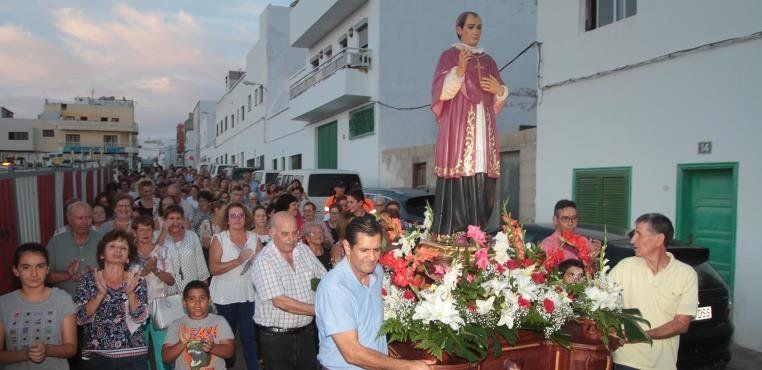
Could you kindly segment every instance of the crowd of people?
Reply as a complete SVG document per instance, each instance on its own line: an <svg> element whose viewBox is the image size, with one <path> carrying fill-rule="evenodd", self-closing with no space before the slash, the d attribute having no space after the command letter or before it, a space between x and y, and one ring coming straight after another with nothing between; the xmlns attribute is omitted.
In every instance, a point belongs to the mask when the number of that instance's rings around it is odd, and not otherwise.
<svg viewBox="0 0 762 370"><path fill-rule="evenodd" d="M74 368L83 369L160 369L173 362L176 369L222 369L232 366L236 356L233 338L240 339L243 360L249 369L315 369L324 366L318 359L318 328L315 318L315 289L312 279L321 279L351 252L358 234L346 231L353 222L373 222L379 238L374 265L382 244L400 237L399 203L367 199L360 188L336 181L331 198L319 205L309 199L297 179L284 189L275 184L257 184L248 173L239 181L186 168L156 169L139 172L125 170L115 173L113 182L90 203L70 198L64 205L66 222L44 246L32 242L17 247L13 267L21 288L0 298L0 341L6 344L0 355L0 366L10 369L34 367L56 369ZM181 295L187 316L162 329L152 322L153 304L171 295Z"/></svg>

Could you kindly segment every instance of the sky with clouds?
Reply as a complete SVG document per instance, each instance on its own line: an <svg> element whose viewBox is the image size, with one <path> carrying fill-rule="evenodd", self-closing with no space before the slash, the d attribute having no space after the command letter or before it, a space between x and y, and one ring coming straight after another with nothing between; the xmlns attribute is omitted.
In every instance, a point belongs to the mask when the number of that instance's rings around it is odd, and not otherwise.
<svg viewBox="0 0 762 370"><path fill-rule="evenodd" d="M286 6L293 0L160 0L111 1L1 0L0 5L0 104L14 112L17 118L35 118L42 110L44 99L68 101L77 96L104 96L124 97L136 101L135 113L140 129L140 137L173 137L176 124L182 122L200 99L217 100L224 91L224 78L227 71L245 68L245 55L258 39L258 16L268 3Z"/></svg>

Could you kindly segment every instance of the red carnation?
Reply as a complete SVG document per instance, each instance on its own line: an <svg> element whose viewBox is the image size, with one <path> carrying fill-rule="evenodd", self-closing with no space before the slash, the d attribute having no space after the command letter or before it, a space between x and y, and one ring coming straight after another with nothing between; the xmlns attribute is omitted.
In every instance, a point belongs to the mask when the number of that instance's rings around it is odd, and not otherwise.
<svg viewBox="0 0 762 370"><path fill-rule="evenodd" d="M519 263L513 260L508 260L506 263L507 267L512 270L517 268L521 265Z"/></svg>
<svg viewBox="0 0 762 370"><path fill-rule="evenodd" d="M522 261L522 265L525 267L528 267L535 263L529 259L526 259Z"/></svg>
<svg viewBox="0 0 762 370"><path fill-rule="evenodd" d="M546 282L546 279L545 274L537 272L531 274L531 277L534 282L538 284L541 284Z"/></svg>
<svg viewBox="0 0 762 370"><path fill-rule="evenodd" d="M543 305L546 312L550 314L552 314L553 313L555 309L555 305L553 301L547 298L546 297L543 301Z"/></svg>
<svg viewBox="0 0 762 370"><path fill-rule="evenodd" d="M400 287L406 287L411 284L410 283L404 273L393 273L391 279L393 281L391 282Z"/></svg>
<svg viewBox="0 0 762 370"><path fill-rule="evenodd" d="M393 251L388 251L388 252L384 254L380 257L379 262L382 266L391 266L394 260Z"/></svg>
<svg viewBox="0 0 762 370"><path fill-rule="evenodd" d="M531 301L526 299L522 296L519 296L518 299L518 303L520 307L526 308L530 308L531 306Z"/></svg>
<svg viewBox="0 0 762 370"><path fill-rule="evenodd" d="M381 292L382 292L382 296L387 296L388 294L388 293L385 288L382 287Z"/></svg>
<svg viewBox="0 0 762 370"><path fill-rule="evenodd" d="M415 295L412 291L408 290L405 290L403 293L403 298L407 299L408 300L415 300Z"/></svg>
<svg viewBox="0 0 762 370"><path fill-rule="evenodd" d="M474 312L477 310L477 307L473 306L468 306L467 309L468 311L473 313Z"/></svg>

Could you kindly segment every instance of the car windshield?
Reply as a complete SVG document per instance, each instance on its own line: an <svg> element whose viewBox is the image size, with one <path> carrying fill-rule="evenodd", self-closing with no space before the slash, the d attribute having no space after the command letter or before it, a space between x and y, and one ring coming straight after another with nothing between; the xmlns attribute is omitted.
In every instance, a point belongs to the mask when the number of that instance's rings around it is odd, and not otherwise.
<svg viewBox="0 0 762 370"><path fill-rule="evenodd" d="M423 218L426 208L426 204L433 205L434 203L434 195L427 195L425 196L420 196L411 198L406 201L404 206L407 213L412 216Z"/></svg>
<svg viewBox="0 0 762 370"><path fill-rule="evenodd" d="M360 187L361 185L359 176L355 174L348 174L327 173L323 174L314 174L310 175L308 187L308 197L326 197L330 196L333 189L333 187L337 180L341 180L346 185L348 190L355 186Z"/></svg>
<svg viewBox="0 0 762 370"><path fill-rule="evenodd" d="M274 172L268 172L266 175L266 179L265 183L274 183L278 175L278 173ZM258 181L259 183L261 179L261 174Z"/></svg>

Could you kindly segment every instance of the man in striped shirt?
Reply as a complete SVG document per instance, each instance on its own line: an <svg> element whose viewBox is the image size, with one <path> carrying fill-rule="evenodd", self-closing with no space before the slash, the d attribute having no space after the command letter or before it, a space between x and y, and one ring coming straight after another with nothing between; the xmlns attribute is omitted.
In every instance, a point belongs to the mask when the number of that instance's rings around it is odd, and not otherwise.
<svg viewBox="0 0 762 370"><path fill-rule="evenodd" d="M287 212L278 212L273 216L272 241L266 245L256 258L252 270L252 278L255 288L255 310L254 319L265 369L315 369L317 365L316 354L315 331L313 322L315 293L311 288L311 279L322 278L326 270L307 246L299 242L300 237L295 218Z"/></svg>

